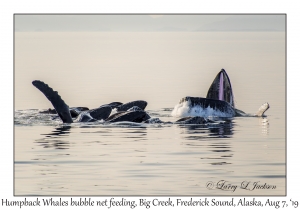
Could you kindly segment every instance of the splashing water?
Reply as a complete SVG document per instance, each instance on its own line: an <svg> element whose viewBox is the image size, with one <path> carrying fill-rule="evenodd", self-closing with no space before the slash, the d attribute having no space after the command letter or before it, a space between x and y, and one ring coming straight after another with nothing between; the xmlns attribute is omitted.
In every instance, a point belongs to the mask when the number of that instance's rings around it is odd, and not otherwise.
<svg viewBox="0 0 300 210"><path fill-rule="evenodd" d="M206 108L201 107L200 105L196 105L192 106L190 101L185 101L176 105L175 106L171 114L174 117L187 117L192 116L190 117L199 116L208 118L211 117L222 117L229 118L233 117L233 114L220 111L220 110L212 108L209 106Z"/></svg>

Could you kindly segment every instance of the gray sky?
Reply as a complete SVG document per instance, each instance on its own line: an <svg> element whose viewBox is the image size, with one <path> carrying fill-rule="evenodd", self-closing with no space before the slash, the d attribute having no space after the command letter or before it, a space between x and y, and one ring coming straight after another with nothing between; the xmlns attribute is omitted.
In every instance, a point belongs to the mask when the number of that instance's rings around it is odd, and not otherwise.
<svg viewBox="0 0 300 210"><path fill-rule="evenodd" d="M282 14L280 15L209 15L144 15L42 15L36 15L16 14L14 19L15 23L15 31L285 31L285 20L286 16Z"/></svg>

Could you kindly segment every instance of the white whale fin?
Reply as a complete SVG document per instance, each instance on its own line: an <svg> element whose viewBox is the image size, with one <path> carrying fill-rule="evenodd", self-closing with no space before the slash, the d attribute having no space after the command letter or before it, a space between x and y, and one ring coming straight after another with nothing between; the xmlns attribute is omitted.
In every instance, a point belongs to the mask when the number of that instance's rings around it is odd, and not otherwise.
<svg viewBox="0 0 300 210"><path fill-rule="evenodd" d="M262 105L261 106L256 114L256 116L260 116L259 117L263 116L266 111L270 108L270 106L268 102L267 102Z"/></svg>

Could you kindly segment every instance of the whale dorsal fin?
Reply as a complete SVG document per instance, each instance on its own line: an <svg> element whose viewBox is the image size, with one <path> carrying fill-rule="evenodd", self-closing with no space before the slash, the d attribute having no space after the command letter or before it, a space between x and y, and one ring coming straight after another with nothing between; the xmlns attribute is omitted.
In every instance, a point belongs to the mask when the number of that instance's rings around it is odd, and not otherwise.
<svg viewBox="0 0 300 210"><path fill-rule="evenodd" d="M58 114L64 123L72 123L73 121L71 117L71 116L68 105L64 102L58 92L53 90L53 89L43 82L38 80L34 80L32 83L33 85L43 93L52 104Z"/></svg>

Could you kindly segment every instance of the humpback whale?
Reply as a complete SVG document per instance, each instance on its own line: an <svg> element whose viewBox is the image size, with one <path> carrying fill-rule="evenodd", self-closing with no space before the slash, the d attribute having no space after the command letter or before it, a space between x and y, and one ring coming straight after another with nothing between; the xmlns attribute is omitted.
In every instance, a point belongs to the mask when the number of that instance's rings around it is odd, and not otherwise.
<svg viewBox="0 0 300 210"><path fill-rule="evenodd" d="M83 122L92 122L101 120L105 123L112 123L126 121L140 123L148 123L183 124L203 124L214 123L207 117L223 117L230 118L238 116L263 116L270 106L267 102L261 106L255 115L247 114L235 107L233 91L229 77L223 68L216 76L208 90L206 97L191 97L189 96L182 98L172 111L172 116L182 116L182 118L173 123L171 122L164 122L157 118L151 118L148 113L144 111L145 107L147 106L147 102L142 100L132 101L124 104L120 102L114 102L106 104L94 109L90 109L86 107L69 107L62 99L60 95L50 87L42 81L36 80L31 83L41 91L52 104L54 108L39 113L57 113L58 115L64 123ZM117 111L116 113L112 114L111 113L113 109Z"/></svg>
<svg viewBox="0 0 300 210"><path fill-rule="evenodd" d="M229 118L239 116L263 116L264 114L270 107L268 103L264 103L259 109L256 115L251 115L244 112L240 110L235 107L234 98L232 87L229 77L225 70L222 68L213 81L207 93L206 97L191 97L189 96L182 98L172 111L172 116L198 116L207 117L211 116L220 117L227 117Z"/></svg>
<svg viewBox="0 0 300 210"><path fill-rule="evenodd" d="M140 123L173 123L171 122L164 122L157 118L151 118L148 113L144 111L145 107L147 106L147 102L140 100L129 102L124 104L120 102L114 102L100 106L99 108L91 109L84 107L73 107L69 108L67 104L63 101L60 95L45 83L38 80L31 82L35 87L41 91L52 104L54 108L39 113L59 114L58 115L64 123L83 122L94 122L100 120L104 120L105 123L113 123L117 122L126 121ZM205 124L210 121L201 117L186 117L174 122L174 124ZM117 112L113 114L110 112L115 108Z"/></svg>
<svg viewBox="0 0 300 210"><path fill-rule="evenodd" d="M144 110L147 105L147 102L142 100L134 101L124 104L120 102L113 102L109 104L106 104L94 109L89 110L87 107L76 107L70 108L62 99L60 95L45 83L36 79L32 83L35 87L41 91L52 104L56 112L50 109L47 111L42 112L45 113L57 113L58 115L64 123L83 122L92 122L100 120L106 120L109 116L115 107L119 113L113 117L112 116L107 122L129 121L134 122L141 122L150 118L148 114ZM73 121L72 117L78 117ZM134 109L129 109L133 107L137 107Z"/></svg>

